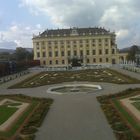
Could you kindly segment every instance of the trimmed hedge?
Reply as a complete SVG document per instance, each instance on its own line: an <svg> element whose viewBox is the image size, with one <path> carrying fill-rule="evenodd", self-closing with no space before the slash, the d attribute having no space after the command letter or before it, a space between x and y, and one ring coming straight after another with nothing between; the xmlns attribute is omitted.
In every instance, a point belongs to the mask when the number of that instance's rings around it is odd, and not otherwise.
<svg viewBox="0 0 140 140"><path fill-rule="evenodd" d="M4 98L9 98L15 100L17 100L25 102L30 102L31 104L27 111L24 113L23 114L15 124L14 123L12 127L9 131L2 133L4 132L0 132L0 140L2 140L2 139L2 137L5 137L3 140L6 140L12 136L14 136L14 138L16 140L32 140L36 137L35 136L34 134L38 131L38 127L40 127L50 107L50 106L53 102L53 100L52 99L31 97L19 94L15 94L17 95L2 95L0 96L0 100ZM19 133L15 136L14 135L17 131L21 125L23 125ZM25 123L25 119L29 116L28 121L27 119Z"/></svg>
<svg viewBox="0 0 140 140"><path fill-rule="evenodd" d="M49 72L42 72L37 74L22 81L21 82L11 86L11 87L8 88L29 88L36 87L44 85L48 85L60 83L67 82L80 81L97 82L106 82L120 84L131 84L140 83L140 80L133 78L127 75L122 74L116 71L108 69L94 69L92 70L88 70L70 71L59 71L53 72L55 71ZM110 73L110 75L106 74L109 73Z"/></svg>
<svg viewBox="0 0 140 140"><path fill-rule="evenodd" d="M97 100L100 102L101 106L102 109L105 114L106 117L108 121L116 136L117 140L139 140L140 138L140 134L139 136L140 131L135 129L135 125L134 127L132 123L131 126L127 119L123 119L126 117L124 116L123 116L122 112L118 110L117 105L116 107L116 102L115 102L117 99L129 97L138 94L140 92L140 88L135 88L137 89L128 89L122 92L115 94L106 95L97 97Z"/></svg>

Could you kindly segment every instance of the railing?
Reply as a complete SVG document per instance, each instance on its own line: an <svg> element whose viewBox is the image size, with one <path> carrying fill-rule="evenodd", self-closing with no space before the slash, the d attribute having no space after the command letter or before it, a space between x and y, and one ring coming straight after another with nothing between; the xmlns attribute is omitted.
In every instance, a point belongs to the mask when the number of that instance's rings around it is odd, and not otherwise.
<svg viewBox="0 0 140 140"><path fill-rule="evenodd" d="M140 67L137 67L136 64L120 64L120 67L123 69L134 72L139 73L140 73Z"/></svg>
<svg viewBox="0 0 140 140"><path fill-rule="evenodd" d="M0 84L7 82L11 80L13 80L22 76L29 73L29 70L24 71L20 72L10 75L6 76L0 78Z"/></svg>
<svg viewBox="0 0 140 140"><path fill-rule="evenodd" d="M110 64L99 64L97 65L89 65L77 67L73 67L67 66L69 67L64 66L66 67L38 67L30 68L31 71L76 71L81 70L92 69L107 68L113 66Z"/></svg>

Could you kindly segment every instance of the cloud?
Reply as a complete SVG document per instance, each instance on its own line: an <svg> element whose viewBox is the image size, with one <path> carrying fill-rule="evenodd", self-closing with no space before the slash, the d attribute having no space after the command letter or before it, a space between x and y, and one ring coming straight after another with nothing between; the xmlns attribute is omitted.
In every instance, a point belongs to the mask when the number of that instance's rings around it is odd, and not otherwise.
<svg viewBox="0 0 140 140"><path fill-rule="evenodd" d="M10 49L14 49L18 46L17 45L15 42L11 41L3 41L1 42L0 43L0 48Z"/></svg>
<svg viewBox="0 0 140 140"><path fill-rule="evenodd" d="M119 11L119 7L117 6L113 6L109 8L110 9L105 10L102 17L101 17L100 21L99 21L101 25L107 25L111 27L113 26L117 27L121 25L119 24L118 24L123 18L123 17L122 13L118 12Z"/></svg>
<svg viewBox="0 0 140 140"><path fill-rule="evenodd" d="M22 0L22 5L26 6L32 11L38 12L38 14L50 15L48 16L50 16L53 23L55 25L63 27L66 26L76 26L81 25L81 26L85 24L87 20L91 22L90 23L96 22L96 20L92 20L93 18L91 17L98 18L97 14L96 13L97 11L96 6L96 2L95 4L94 0L68 0L70 1L62 0L52 0L54 1L46 0L40 0L42 1L36 0ZM98 12L100 11L99 9Z"/></svg>
<svg viewBox="0 0 140 140"><path fill-rule="evenodd" d="M12 23L12 24L7 30L1 31L0 32L0 44L1 42L0 47L3 48L11 48L15 49L17 47L32 47L32 38L33 34L36 34L42 30L42 28L40 24L38 24L35 26L27 26L25 25Z"/></svg>
<svg viewBox="0 0 140 140"><path fill-rule="evenodd" d="M37 24L36 27L37 29L41 29L42 28L40 24Z"/></svg>
<svg viewBox="0 0 140 140"><path fill-rule="evenodd" d="M18 30L18 26L16 25L10 27L11 32L17 32Z"/></svg>
<svg viewBox="0 0 140 140"><path fill-rule="evenodd" d="M117 38L119 43L118 44L122 47L126 47L126 45L132 45L133 41L137 43L140 43L139 39L140 37L139 31L140 23L139 18L140 20L140 9L139 4L140 6L140 1L138 0L107 0L100 2L102 1L96 0L21 0L21 4L24 8L24 6L28 7L31 13L37 15L44 15L44 19L46 14L47 15L46 17L50 16L53 25L61 27L65 27L76 26L80 27L85 26L83 27L94 26L103 26L117 32L118 37ZM127 41L128 37L131 40ZM126 40L127 44L124 43Z"/></svg>
<svg viewBox="0 0 140 140"><path fill-rule="evenodd" d="M21 41L19 40L14 40L14 43L19 47L23 46L22 45Z"/></svg>
<svg viewBox="0 0 140 140"><path fill-rule="evenodd" d="M119 39L123 39L129 36L130 34L129 30L125 29L123 29L119 30L117 33L116 31L117 36Z"/></svg>

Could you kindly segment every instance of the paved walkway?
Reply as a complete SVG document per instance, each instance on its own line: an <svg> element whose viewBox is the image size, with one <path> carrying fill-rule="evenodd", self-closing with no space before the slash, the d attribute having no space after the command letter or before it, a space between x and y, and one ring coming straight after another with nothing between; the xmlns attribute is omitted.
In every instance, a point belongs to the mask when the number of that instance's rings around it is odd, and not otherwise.
<svg viewBox="0 0 140 140"><path fill-rule="evenodd" d="M95 83L93 84L98 84L102 86L103 89L92 94L88 94L66 95L53 95L49 94L46 92L49 86L43 86L35 88L19 89L6 89L7 85L11 85L14 83L18 82L22 79L26 79L27 75L20 79L12 81L5 85L1 85L0 88L0 94L12 94L19 93L31 96L40 97L50 97L54 99L54 102L48 114L38 132L36 138L36 140L115 140L115 137L109 125L108 124L103 112L102 111L99 104L96 99L96 96L105 94L109 94L116 93L131 87L131 88L140 87L140 84L119 85L115 84L103 83ZM32 75L33 74L29 74L28 76ZM86 83L88 82L83 82Z"/></svg>
<svg viewBox="0 0 140 140"><path fill-rule="evenodd" d="M115 70L122 73L130 76L134 78L136 78L140 80L140 73L138 73L130 71L123 69L122 69L117 66L113 66L115 67L111 67L111 69Z"/></svg>
<svg viewBox="0 0 140 140"><path fill-rule="evenodd" d="M0 84L0 89L5 89L11 86L12 85L13 85L23 80L25 80L25 79L38 73L39 72L32 72L30 73L29 73L25 75L19 77L13 80L11 80L8 82L7 82Z"/></svg>

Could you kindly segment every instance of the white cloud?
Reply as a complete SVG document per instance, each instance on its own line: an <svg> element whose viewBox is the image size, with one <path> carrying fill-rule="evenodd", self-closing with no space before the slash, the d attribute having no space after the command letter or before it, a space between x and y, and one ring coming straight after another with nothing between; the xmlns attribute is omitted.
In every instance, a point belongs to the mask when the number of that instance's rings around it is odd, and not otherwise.
<svg viewBox="0 0 140 140"><path fill-rule="evenodd" d="M7 29L8 30L0 31L0 42L1 42L0 46L1 48L5 48L8 47L8 43L9 45L9 47L12 46L11 48L22 47L32 47L32 35L35 34L36 34L42 30L41 26L39 23L38 25L33 27L20 24L17 24L13 23L15 24L11 23L13 24Z"/></svg>
<svg viewBox="0 0 140 140"><path fill-rule="evenodd" d="M61 27L82 26L88 27L89 26L103 26L117 32L118 38L119 46L123 47L133 42L139 43L140 33L139 35L140 25L140 20L139 22L140 16L140 1L138 0L107 0L100 2L102 1L96 0L21 0L21 5L24 6L28 7L31 13L36 15L40 15L41 14L47 17L49 16L51 18L53 25ZM127 44L123 43L126 42ZM129 38L129 43L128 41Z"/></svg>
<svg viewBox="0 0 140 140"><path fill-rule="evenodd" d="M17 45L18 47L22 47L23 45L20 40L14 40L14 41Z"/></svg>
<svg viewBox="0 0 140 140"><path fill-rule="evenodd" d="M116 34L119 39L123 39L129 36L130 34L129 30L125 29L122 29L117 32L116 33Z"/></svg>
<svg viewBox="0 0 140 140"><path fill-rule="evenodd" d="M31 28L32 27L29 26L25 27L25 30L31 30Z"/></svg>
<svg viewBox="0 0 140 140"><path fill-rule="evenodd" d="M41 27L42 29L41 24L37 24L36 27L37 29L41 29Z"/></svg>
<svg viewBox="0 0 140 140"><path fill-rule="evenodd" d="M17 32L19 30L17 25L13 25L15 26L11 26L10 29L12 32Z"/></svg>
<svg viewBox="0 0 140 140"><path fill-rule="evenodd" d="M0 42L0 48L3 48L6 49L4 48L9 49L14 49L18 46L17 45L15 42L11 41L2 41L4 42Z"/></svg>
<svg viewBox="0 0 140 140"><path fill-rule="evenodd" d="M121 14L119 11L119 7L117 6L113 6L108 9L106 10L105 11L103 15L100 20L100 24L102 25L115 26L113 25L118 26L118 24L123 18L122 12Z"/></svg>
<svg viewBox="0 0 140 140"><path fill-rule="evenodd" d="M82 15L84 19L87 15L87 19L89 19L91 20L92 15L96 16L96 14L91 12L95 9L95 4L94 0L68 0L70 1L64 0L29 0L20 0L22 1L22 5L27 6L28 6L31 12L33 13L33 10L37 15L40 14L48 15L51 17L53 24L57 25L58 26L65 26L69 23L70 25L68 26L73 26L73 24L77 25L76 24L81 22L81 26L82 24L82 20L80 15ZM88 13L89 15L86 14L84 13ZM88 10L87 8L88 6Z"/></svg>
<svg viewBox="0 0 140 140"><path fill-rule="evenodd" d="M4 37L3 33L0 33L0 41L1 43L4 39Z"/></svg>

